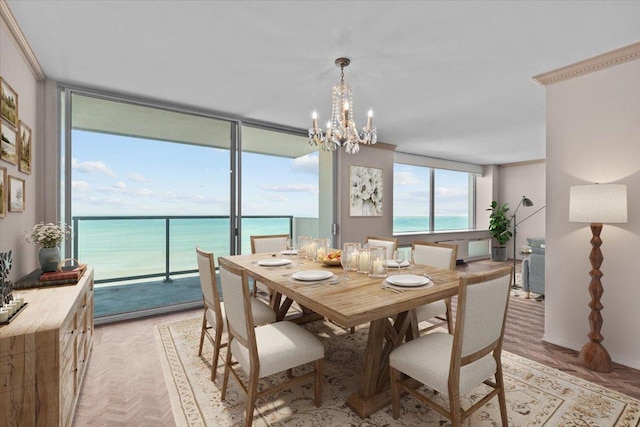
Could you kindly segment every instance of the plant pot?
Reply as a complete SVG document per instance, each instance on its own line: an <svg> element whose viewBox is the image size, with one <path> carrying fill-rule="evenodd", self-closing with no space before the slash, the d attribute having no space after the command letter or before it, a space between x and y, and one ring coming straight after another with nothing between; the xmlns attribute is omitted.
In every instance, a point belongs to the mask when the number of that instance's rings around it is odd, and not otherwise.
<svg viewBox="0 0 640 427"><path fill-rule="evenodd" d="M56 271L61 259L60 247L41 247L38 252L38 260L41 268L43 272L51 272Z"/></svg>
<svg viewBox="0 0 640 427"><path fill-rule="evenodd" d="M505 247L492 247L491 252L491 260L494 261L499 261L503 262L507 260L507 248Z"/></svg>

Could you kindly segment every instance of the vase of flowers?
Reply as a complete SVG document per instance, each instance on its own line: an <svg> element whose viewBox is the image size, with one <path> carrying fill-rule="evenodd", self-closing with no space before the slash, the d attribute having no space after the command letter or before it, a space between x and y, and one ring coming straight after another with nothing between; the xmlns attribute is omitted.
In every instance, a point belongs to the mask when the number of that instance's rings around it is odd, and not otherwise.
<svg viewBox="0 0 640 427"><path fill-rule="evenodd" d="M43 272L49 272L56 271L61 259L59 244L63 239L71 237L71 227L67 225L56 225L52 223L38 223L30 231L26 233L26 238L27 242L42 245L38 252L38 260Z"/></svg>

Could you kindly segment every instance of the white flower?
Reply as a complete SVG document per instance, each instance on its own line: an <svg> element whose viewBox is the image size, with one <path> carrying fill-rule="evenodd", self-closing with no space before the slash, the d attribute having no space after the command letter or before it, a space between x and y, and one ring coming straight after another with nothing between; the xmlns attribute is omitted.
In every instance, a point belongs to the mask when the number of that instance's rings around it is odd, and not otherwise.
<svg viewBox="0 0 640 427"><path fill-rule="evenodd" d="M31 230L25 233L26 242L39 244L45 247L55 247L65 238L71 238L72 234L72 230L70 226L65 224L63 225L56 225L52 223L45 224L43 223L38 223Z"/></svg>

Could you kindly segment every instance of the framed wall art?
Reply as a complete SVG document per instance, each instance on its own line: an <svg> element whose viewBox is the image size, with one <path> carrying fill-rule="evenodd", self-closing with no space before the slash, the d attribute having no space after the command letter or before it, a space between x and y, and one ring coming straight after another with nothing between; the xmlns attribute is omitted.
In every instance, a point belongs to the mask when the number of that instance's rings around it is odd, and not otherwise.
<svg viewBox="0 0 640 427"><path fill-rule="evenodd" d="M0 115L16 128L18 125L18 95L4 79L0 77L0 95L1 99L0 110Z"/></svg>
<svg viewBox="0 0 640 427"><path fill-rule="evenodd" d="M16 165L18 160L17 139L17 133L10 125L3 121L1 121L0 126L1 139L0 154L0 158L12 164Z"/></svg>
<svg viewBox="0 0 640 427"><path fill-rule="evenodd" d="M7 169L3 167L0 167L0 218L6 217L7 207L7 195L8 191L7 186Z"/></svg>
<svg viewBox="0 0 640 427"><path fill-rule="evenodd" d="M8 207L10 212L20 212L24 211L25 207L25 180L9 175L8 177L9 187L8 185L9 197L9 202Z"/></svg>
<svg viewBox="0 0 640 427"><path fill-rule="evenodd" d="M21 121L19 121L19 128L18 133L19 137L18 154L18 164L19 170L27 174L31 174L32 166L32 132L30 127L26 125Z"/></svg>
<svg viewBox="0 0 640 427"><path fill-rule="evenodd" d="M383 198L383 169L359 166L351 166L350 175L350 216L382 216Z"/></svg>

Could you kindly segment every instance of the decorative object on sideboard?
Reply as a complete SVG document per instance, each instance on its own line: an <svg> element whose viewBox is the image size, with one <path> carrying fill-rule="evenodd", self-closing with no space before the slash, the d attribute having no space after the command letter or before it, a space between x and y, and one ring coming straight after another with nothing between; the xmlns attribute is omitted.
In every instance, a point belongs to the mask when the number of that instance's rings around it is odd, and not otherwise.
<svg viewBox="0 0 640 427"><path fill-rule="evenodd" d="M492 247L491 254L491 260L496 261L506 261L507 257L507 251L506 244L512 236L511 227L511 218L506 215L509 210L508 203L500 205L496 201L492 201L490 206L487 210L492 212L489 218L489 226L488 230L490 234L497 242L498 246Z"/></svg>
<svg viewBox="0 0 640 427"><path fill-rule="evenodd" d="M317 146L326 151L335 151L340 146L344 147L346 152L350 154L356 154L359 150L359 144L375 144L377 140L377 129L372 126L373 111L369 110L367 124L359 135L353 116L353 103L351 86L344 81L344 68L350 65L350 58L341 57L335 60L335 65L341 68L341 81L332 88L332 113L325 133L318 126L318 116L314 110L312 117L312 126L309 130L309 144Z"/></svg>
<svg viewBox="0 0 640 427"><path fill-rule="evenodd" d="M41 245L38 254L38 259L43 272L52 272L56 271L61 260L59 244L64 238L69 239L72 235L72 231L70 226L65 224L61 225L56 225L52 223L38 223L30 231L26 232L25 237L27 242Z"/></svg>
<svg viewBox="0 0 640 427"><path fill-rule="evenodd" d="M1 295L0 308L0 325L4 325L10 323L20 313L25 309L27 304L21 296L13 293L13 285L9 277L12 265L12 251L0 253L0 291Z"/></svg>
<svg viewBox="0 0 640 427"><path fill-rule="evenodd" d="M604 290L600 279L603 275L599 269L604 259L600 247L602 243L600 235L604 223L627 223L627 189L626 184L592 184L575 186L570 187L569 216L569 222L589 222L592 233L591 243L592 247L589 258L592 268L590 272L591 280L589 287L589 292L591 296L589 322L591 330L588 335L590 342L584 345L579 354L579 362L590 369L600 372L611 372L613 369L611 357L602 344L603 337L600 332L603 321L600 311L603 307L600 300Z"/></svg>

